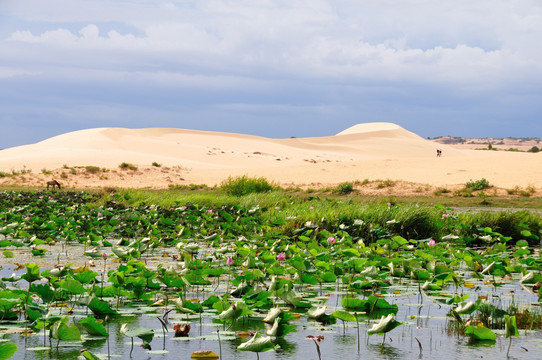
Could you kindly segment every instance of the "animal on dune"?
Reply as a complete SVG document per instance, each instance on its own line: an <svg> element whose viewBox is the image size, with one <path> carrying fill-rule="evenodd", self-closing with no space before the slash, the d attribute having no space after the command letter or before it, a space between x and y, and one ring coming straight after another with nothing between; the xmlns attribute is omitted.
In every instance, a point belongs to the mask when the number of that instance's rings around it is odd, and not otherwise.
<svg viewBox="0 0 542 360"><path fill-rule="evenodd" d="M47 186L47 189L48 191L51 186L54 191L55 187L58 187L59 191L61 189L61 185L58 181L54 180L53 180L46 182Z"/></svg>

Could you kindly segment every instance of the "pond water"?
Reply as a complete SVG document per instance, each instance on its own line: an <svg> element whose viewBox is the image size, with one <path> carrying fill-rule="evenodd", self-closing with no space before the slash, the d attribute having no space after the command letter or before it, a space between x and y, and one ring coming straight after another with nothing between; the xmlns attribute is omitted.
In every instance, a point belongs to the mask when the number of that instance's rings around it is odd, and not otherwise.
<svg viewBox="0 0 542 360"><path fill-rule="evenodd" d="M318 359L315 343L306 336L324 336L319 345L322 359L446 359L505 358L509 340L504 338L504 330L496 330L497 340L493 343L470 343L467 336L455 334L451 330L449 311L451 306L444 302L455 294L469 294L471 302L481 298L505 310L511 303L538 311L538 296L532 293L529 288L521 286L517 278L504 280L499 278L497 287L482 280L471 280L472 286L457 288L451 286L439 291L420 291L418 282L397 279L390 287L381 290L381 295L390 303L398 305L397 320L404 323L387 334L383 345L381 335L367 336L367 330L379 319L359 317L359 346L357 323L349 322L344 325L339 319L336 324L325 324L309 319L305 312L289 308L282 303L282 308L300 315L289 323L296 325L296 332L290 333L276 341L280 349L259 354L259 359ZM132 345L131 340L120 333L120 328L123 323L154 329L155 336L151 343L152 350L146 350L137 345L142 342L136 338L132 359L188 359L194 351L206 349L222 355L222 359L257 359L257 353L237 351L237 346L248 339L237 336L239 332L256 331L265 334L265 326L261 320L266 313L255 314L252 318L239 319L234 326L218 323L216 311L207 310L201 314L188 315L171 312L168 317L169 329L164 338L161 324L157 317L163 317L164 307L151 307L135 302L130 307L120 306L120 315L108 324L109 339L93 337L83 334L82 342L61 342L57 348L55 339L50 348L48 339L44 339L43 331L26 336L9 331L25 328L21 322L0 321L0 331L5 332L4 339L17 344L18 350L12 359L74 359L80 356L80 350L84 348L104 359L108 359L108 349L112 359L128 359ZM340 302L345 293L343 288L333 282L319 286L305 285L301 288L296 287L296 292L316 305L327 304L327 314L342 309ZM66 251L56 246L43 257L32 257L23 249L17 257L19 263L30 262L41 264L43 270L58 262L66 261L74 267L83 265L87 260L80 255L83 247L77 246L70 247L59 259L59 254ZM520 330L521 337L513 339L509 359L539 359L542 348L542 332ZM186 293L187 298L203 301L212 294L220 295L224 293L224 285L199 286L197 293ZM173 324L189 322L191 326L190 338L173 338ZM146 259L149 269L160 263L175 263L173 259L164 257L161 251ZM12 259L2 259L0 275L4 277L10 276L14 271ZM76 307L70 318L75 321L88 315L86 308ZM101 273L102 259L96 261L95 271ZM27 283L21 280L16 286L26 289ZM115 267L119 265L110 261L106 267ZM19 275L25 273L25 268L14 272ZM116 300L103 298L114 304ZM60 308L59 312L67 310Z"/></svg>

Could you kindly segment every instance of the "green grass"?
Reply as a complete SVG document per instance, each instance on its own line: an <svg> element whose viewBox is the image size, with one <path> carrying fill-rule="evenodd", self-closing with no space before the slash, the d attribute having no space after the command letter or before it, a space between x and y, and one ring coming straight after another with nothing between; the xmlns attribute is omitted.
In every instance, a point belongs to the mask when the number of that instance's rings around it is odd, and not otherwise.
<svg viewBox="0 0 542 360"><path fill-rule="evenodd" d="M234 178L230 177L226 180L222 182L220 187L227 193L236 196L241 196L253 193L263 193L271 191L275 186L269 183L267 179L262 177L258 178L251 178L247 176L243 175L243 176Z"/></svg>
<svg viewBox="0 0 542 360"><path fill-rule="evenodd" d="M524 226L535 233L542 227L540 215L526 210L516 211L466 211L461 209L472 207L480 208L480 197L466 198L444 197L397 197L341 196L334 194L320 194L316 196L302 192L292 193L278 190L262 193L252 193L240 196L229 194L219 188L200 190L191 190L187 189L141 190L113 189L102 192L102 196L93 206L105 206L111 199L111 191L118 195L116 202L123 207L133 207L141 205L158 205L165 208L170 208L192 203L211 208L222 208L222 206L238 206L248 209L260 208L262 221L274 225L278 232L290 233L310 223L329 231L340 231L341 226L348 226L350 232L369 241L376 239L378 231L401 233L406 237L415 238L437 237L447 230L442 214L456 214L462 227L455 230L461 234L477 234L480 227L489 227L505 236L519 237ZM491 198L491 206L503 208L525 208L542 209L541 199L523 198ZM363 225L355 225L358 219L363 219Z"/></svg>
<svg viewBox="0 0 542 360"><path fill-rule="evenodd" d="M484 178L481 179L476 181L473 181L472 179L465 184L465 187L474 190L482 190L487 189L491 187L490 183Z"/></svg>
<svg viewBox="0 0 542 360"><path fill-rule="evenodd" d="M125 170L134 170L134 171L138 169L137 166L134 165L129 163L123 162L119 165L119 167L120 169Z"/></svg>
<svg viewBox="0 0 542 360"><path fill-rule="evenodd" d="M354 184L350 182L346 182L338 185L333 191L339 194L345 195L348 194L352 193L354 190L353 185Z"/></svg>

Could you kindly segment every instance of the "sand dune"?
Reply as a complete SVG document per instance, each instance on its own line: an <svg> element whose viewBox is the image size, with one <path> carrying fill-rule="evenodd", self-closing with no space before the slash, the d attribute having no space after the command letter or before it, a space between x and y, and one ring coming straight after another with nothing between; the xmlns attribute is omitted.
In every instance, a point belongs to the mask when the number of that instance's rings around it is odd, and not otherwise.
<svg viewBox="0 0 542 360"><path fill-rule="evenodd" d="M366 123L356 125L335 135L325 137L276 139L240 134L164 128L132 129L116 128L97 128L66 133L35 144L0 150L0 171L9 172L30 169L36 174L45 169L91 165L117 171L119 163L126 162L138 166L141 176L102 176L102 181L78 180L77 186L107 186L166 187L170 184L199 183L214 185L229 177L242 175L263 176L281 184L337 184L341 182L368 179L393 179L438 186L462 184L471 179L487 178L492 184L500 187L527 186L542 187L542 154L463 150L427 140L392 123ZM165 174L164 167L179 169L177 174L159 177L157 173ZM436 157L437 146L444 151L441 158ZM159 170L152 167L153 161L163 165Z"/></svg>

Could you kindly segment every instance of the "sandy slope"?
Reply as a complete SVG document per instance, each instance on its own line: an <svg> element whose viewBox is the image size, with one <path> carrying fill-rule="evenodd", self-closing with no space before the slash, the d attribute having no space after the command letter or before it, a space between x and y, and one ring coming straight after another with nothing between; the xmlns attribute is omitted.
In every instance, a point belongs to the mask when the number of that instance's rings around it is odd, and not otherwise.
<svg viewBox="0 0 542 360"><path fill-rule="evenodd" d="M33 172L22 177L0 179L2 183L25 182L39 184L45 180L65 173L61 182L76 187L130 186L137 187L166 187L172 184L217 184L228 177L241 175L264 176L283 185L334 185L345 181L385 179L400 180L437 186L464 184L467 180L486 178L494 185L505 188L533 186L538 189L542 188L542 154L464 150L441 144L436 144L391 123L368 123L356 125L332 137L273 139L247 135L164 128L133 129L113 128L99 128L77 131L57 136L35 144L0 150L0 171L9 172L30 168ZM107 170L97 175L78 170L79 175L72 175L68 169L57 170L51 174L42 174L42 169L49 170L88 165L98 166ZM118 166L122 161L138 166L138 171L121 171ZM441 158L436 157L437 146L444 151ZM152 166L153 161L162 164L160 168Z"/></svg>

